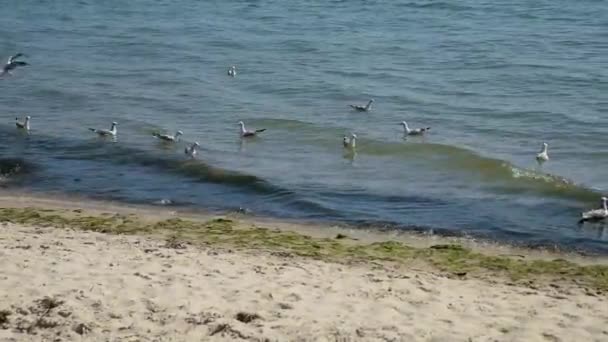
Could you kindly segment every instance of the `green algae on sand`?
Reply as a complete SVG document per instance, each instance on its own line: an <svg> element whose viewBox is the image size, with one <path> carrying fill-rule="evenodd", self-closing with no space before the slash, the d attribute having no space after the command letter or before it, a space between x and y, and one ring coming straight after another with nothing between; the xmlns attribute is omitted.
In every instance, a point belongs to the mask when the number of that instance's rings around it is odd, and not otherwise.
<svg viewBox="0 0 608 342"><path fill-rule="evenodd" d="M290 231L271 229L244 224L225 218L217 218L206 221L189 220L174 218L156 221L147 221L132 215L87 215L77 209L68 214L59 210L31 208L0 208L0 222L7 222L45 227L69 228L115 234L149 234L169 238L174 243L180 241L246 249L260 249L337 262L387 261L402 264L425 263L440 271L460 275L491 277L495 275L505 276L514 281L528 282L541 281L568 281L600 291L608 291L608 265L580 265L563 259L545 260L524 260L503 256L486 255L455 244L435 245L428 248L416 248L397 241L389 241L370 243L358 243L348 242L343 239L318 238Z"/></svg>

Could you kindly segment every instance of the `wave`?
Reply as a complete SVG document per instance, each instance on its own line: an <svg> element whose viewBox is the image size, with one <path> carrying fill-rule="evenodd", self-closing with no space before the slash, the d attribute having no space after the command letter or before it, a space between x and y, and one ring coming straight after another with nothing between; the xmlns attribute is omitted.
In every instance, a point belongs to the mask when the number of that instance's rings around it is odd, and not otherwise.
<svg viewBox="0 0 608 342"><path fill-rule="evenodd" d="M391 142L363 137L359 139L357 154L395 159L420 161L435 169L441 168L456 176L464 176L477 181L492 192L504 194L522 193L581 201L587 203L594 203L601 196L598 191L563 177L546 173L541 169L529 169L520 167L504 160L484 156L467 148L439 143ZM325 126L320 127L313 124L296 120L270 119L259 119L255 122L268 128L298 132L298 139L305 143L323 148L332 153L340 144L341 136L348 131L338 127Z"/></svg>
<svg viewBox="0 0 608 342"><path fill-rule="evenodd" d="M180 152L173 155L160 155L152 151L147 151L126 145L109 143L101 143L97 140L92 140L87 142L77 141L62 137L55 137L38 134L34 136L29 136L27 142L30 147L39 149L49 153L55 158L66 160L77 160L96 161L121 165L137 165L159 169L163 172L167 172L182 175L198 181L229 185L264 194L282 194L291 192L266 181L254 175L223 169L209 165L200 160L186 160ZM34 165L20 158L5 158L0 160L0 177L6 178L30 173L35 169ZM0 127L0 132L7 136L14 136L20 133L6 127ZM156 130L154 125L144 125L140 124L139 130L147 132Z"/></svg>
<svg viewBox="0 0 608 342"><path fill-rule="evenodd" d="M453 11L466 11L473 10L474 7L462 5L457 4L452 2L434 1L424 1L420 2L411 2L403 3L396 6L403 7L413 8L420 9L443 9Z"/></svg>
<svg viewBox="0 0 608 342"><path fill-rule="evenodd" d="M68 159L103 160L118 164L132 164L159 169L162 172L167 172L177 174L188 177L197 181L228 185L237 187L263 194L289 193L289 191L280 187L274 185L254 175L239 172L216 167L207 164L199 160L184 160L179 153L174 156L160 156L154 153L134 148L122 146L115 144L104 144L103 146L86 144L73 147L71 156L67 152L62 158Z"/></svg>
<svg viewBox="0 0 608 342"><path fill-rule="evenodd" d="M433 143L425 143L385 144L372 144L370 150L362 149L361 153L368 153L376 155L390 155L405 158L427 158L432 157L432 163L437 167L441 167L453 173L463 173L477 177L481 182L496 192L505 194L526 193L569 199L573 199L585 202L596 201L601 194L595 190L563 177L543 172L542 169L530 169L519 167L505 160L483 156L471 150L462 147Z"/></svg>
<svg viewBox="0 0 608 342"><path fill-rule="evenodd" d="M471 185L484 187L489 193L504 194L524 194L580 201L586 203L593 203L601 196L598 191L557 175L548 174L539 169L534 170L519 167L507 161L483 156L467 148L437 143L391 142L362 137L356 152L361 156L388 157L392 160L415 161L435 170L445 170L448 175L465 178ZM77 142L55 137L46 137L38 136L32 143L43 149L54 152L62 150L55 158L78 160L101 160L118 164L129 164L155 168L161 171L184 176L197 181L232 186L248 192L275 197L281 197L280 201L291 202L298 206L303 205L294 190L286 188L251 174L215 167L200 160L185 160L181 154L165 155L121 144L100 144L96 141L92 142ZM343 128L328 126L320 126L297 120L271 119L255 119L252 124L278 131L290 132L297 131L297 143L315 146L332 154L341 149L341 136L347 132ZM22 159L7 160L1 174L11 175L21 172L23 167L30 168ZM140 125L139 129L146 131L153 129L151 125L145 128Z"/></svg>

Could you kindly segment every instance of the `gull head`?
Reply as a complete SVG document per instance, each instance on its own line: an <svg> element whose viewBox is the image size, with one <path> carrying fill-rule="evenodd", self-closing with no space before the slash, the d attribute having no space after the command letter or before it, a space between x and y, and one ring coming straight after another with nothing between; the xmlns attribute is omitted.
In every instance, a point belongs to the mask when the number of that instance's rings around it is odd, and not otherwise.
<svg viewBox="0 0 608 342"><path fill-rule="evenodd" d="M195 142L194 141L193 146L200 146L199 142Z"/></svg>
<svg viewBox="0 0 608 342"><path fill-rule="evenodd" d="M357 135L353 133L351 135L352 138L356 139L357 137Z"/></svg>
<svg viewBox="0 0 608 342"><path fill-rule="evenodd" d="M239 121L238 123L240 126L244 126L244 122L243 121Z"/></svg>
<svg viewBox="0 0 608 342"><path fill-rule="evenodd" d="M608 200L608 198L606 197L601 197L601 199L603 202L607 202Z"/></svg>
<svg viewBox="0 0 608 342"><path fill-rule="evenodd" d="M30 117L29 115L25 117L26 120L30 120L31 119L31 115Z"/></svg>
<svg viewBox="0 0 608 342"><path fill-rule="evenodd" d="M547 143L543 143L543 147L546 147L544 148L548 147L548 144Z"/></svg>
<svg viewBox="0 0 608 342"><path fill-rule="evenodd" d="M176 136L184 135L182 134L184 133L180 130L178 130L175 135Z"/></svg>
<svg viewBox="0 0 608 342"><path fill-rule="evenodd" d="M404 121L403 121L399 124L402 126L407 126L407 123Z"/></svg>
<svg viewBox="0 0 608 342"><path fill-rule="evenodd" d="M118 125L117 122L112 122L112 125L116 125L114 126Z"/></svg>

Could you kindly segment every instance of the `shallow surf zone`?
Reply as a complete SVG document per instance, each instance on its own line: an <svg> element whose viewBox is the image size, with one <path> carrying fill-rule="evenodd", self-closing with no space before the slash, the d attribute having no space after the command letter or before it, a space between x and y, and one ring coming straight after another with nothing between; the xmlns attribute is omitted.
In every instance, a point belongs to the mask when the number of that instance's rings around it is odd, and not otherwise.
<svg viewBox="0 0 608 342"><path fill-rule="evenodd" d="M578 201L588 204L595 201L602 196L600 192L570 179L544 171L542 165L537 165L533 168L520 167L508 161L485 156L465 147L434 142L432 140L433 131L425 138L405 138L395 124L395 132L390 136L391 140L381 139L371 135L361 134L356 130L331 125L321 126L297 120L261 118L254 121L256 125L270 128L280 138L289 139L292 144L312 147L315 151L331 154L339 153L345 158L357 163L360 168L366 167L365 158L374 158L367 163L384 163L387 167L402 168L405 176L408 169L413 169L421 173L428 173L429 177L418 176L416 181L442 184L445 178L459 179L474 182L471 187L480 186L486 189L488 193L505 194L518 193L559 198ZM358 134L357 147L354 152L347 153L341 151L340 142L341 136L348 136L353 132ZM445 173L436 179L430 179L435 176L433 170L441 170ZM407 181L395 176L395 183ZM450 182L445 182L447 188Z"/></svg>
<svg viewBox="0 0 608 342"><path fill-rule="evenodd" d="M341 136L347 130L329 125L322 127L298 120L260 119L251 121L252 127L263 127L273 133L256 139L233 143L233 150L226 150L204 143L199 159L190 160L182 153L189 140L173 144L160 144L150 133L159 129L149 124L127 122L123 126L117 142L91 137L46 135L35 131L28 135L17 134L14 129L7 129L3 139L12 144L15 157L6 159L7 186L42 192L48 191L87 196L93 198L213 210L236 210L262 216L312 220L378 227L386 226L399 230L422 231L438 235L467 236L531 246L548 246L601 253L607 250L603 225L579 227L576 223L582 209L595 206L600 193L562 177L547 173L542 168L525 169L503 160L486 157L470 149L418 139L387 141L363 133L355 153L347 155L341 145ZM286 153L276 154L276 145L285 142Z"/></svg>

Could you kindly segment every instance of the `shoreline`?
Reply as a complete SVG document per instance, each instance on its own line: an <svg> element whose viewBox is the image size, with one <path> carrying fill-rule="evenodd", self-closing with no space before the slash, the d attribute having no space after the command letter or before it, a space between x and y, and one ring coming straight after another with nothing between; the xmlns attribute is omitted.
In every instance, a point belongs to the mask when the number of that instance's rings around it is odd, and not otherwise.
<svg viewBox="0 0 608 342"><path fill-rule="evenodd" d="M578 340L599 341L608 337L608 260L554 254L532 253L508 256L506 247L462 246L454 240L431 236L395 236L379 233L260 219L240 215L190 214L156 208L115 205L106 202L7 196L2 194L0 201L0 332L1 341L79 340L104 341L277 341L281 340L320 341L452 340L457 341L561 341Z"/></svg>
<svg viewBox="0 0 608 342"><path fill-rule="evenodd" d="M107 200L93 199L87 197L61 193L51 195L47 194L2 190L0 194L0 208L22 208L31 207L45 209L70 210L81 209L96 216L108 212L151 217L157 220L178 217L185 219L199 221L209 220L215 217L226 217L254 225L262 225L285 231L294 231L317 238L332 238L339 234L344 234L362 243L384 242L388 240L400 242L418 248L427 248L436 244L457 244L477 252L497 256L511 256L533 260L545 260L561 258L585 265L592 264L608 264L608 255L584 253L578 250L566 249L556 246L552 248L545 246L530 247L506 242L468 236L453 236L406 230L379 228L372 225L362 227L340 222L320 222L316 220L292 219L242 214L234 211L207 211L203 208L177 207L148 204L141 204Z"/></svg>
<svg viewBox="0 0 608 342"><path fill-rule="evenodd" d="M288 236L308 247L320 248L321 254L314 251L304 251L303 255L326 259L333 262L340 261L341 257L365 262L373 259L402 262L418 261L421 254L423 263L435 263L434 256L440 248L457 254L457 265L447 265L448 272L469 266L467 258L482 258L473 264L483 270L492 269L490 273L500 273L505 270L510 271L510 265L504 265L487 267L485 263L550 263L564 261L578 267L606 267L608 273L608 256L592 256L576 253L534 248L528 248L469 238L440 236L406 231L365 229L343 225L330 225L304 221L251 216L238 213L225 213L184 210L177 208L130 204L71 197L60 197L52 198L21 193L9 195L0 194L0 221L14 223L61 227L97 231L115 234L132 234L165 238L169 235L177 236L191 242L249 249L286 249L299 254L301 247L293 244L273 241ZM221 229L214 232L219 236L225 234L230 238L210 241L199 233L209 228L214 229L217 224ZM366 250L355 256L361 249L389 245L385 255L378 256ZM405 258L392 260L393 246L395 253L405 253ZM602 279L600 288L608 290L608 276ZM441 255L441 262L453 263L451 256ZM335 245L336 241L345 249L336 254ZM241 240L243 236L254 239L245 243ZM319 243L324 244L328 246L319 247ZM55 224L54 219L60 220ZM270 242L270 247L265 245Z"/></svg>

